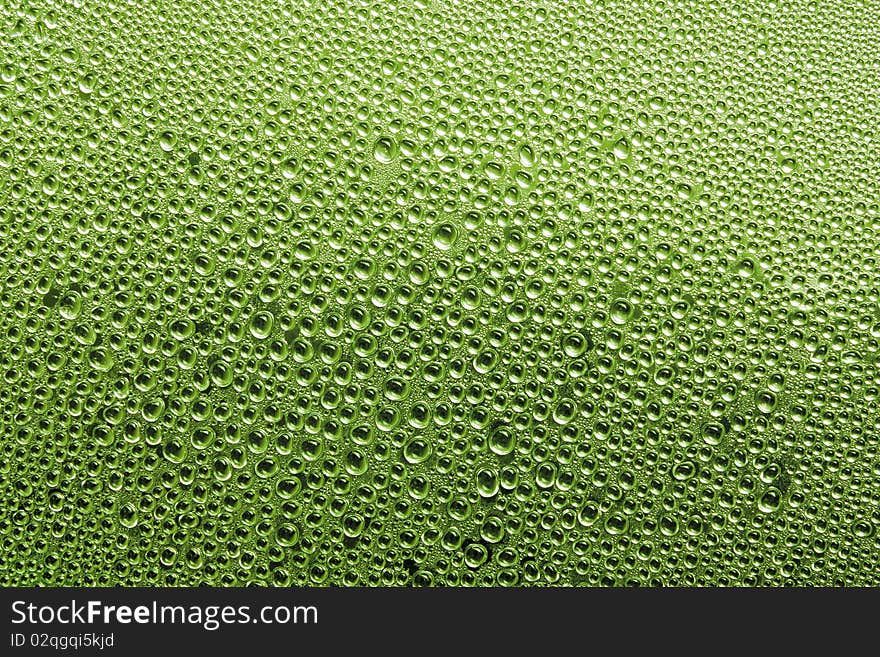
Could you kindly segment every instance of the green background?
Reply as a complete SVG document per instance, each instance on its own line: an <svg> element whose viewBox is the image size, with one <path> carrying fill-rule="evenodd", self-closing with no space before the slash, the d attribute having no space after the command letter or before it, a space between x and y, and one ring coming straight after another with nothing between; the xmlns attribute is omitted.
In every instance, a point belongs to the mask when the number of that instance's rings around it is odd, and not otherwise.
<svg viewBox="0 0 880 657"><path fill-rule="evenodd" d="M0 583L7 585L758 585L871 585L877 583L878 466L878 126L880 6L871 2L372 2L99 1L0 3Z"/></svg>

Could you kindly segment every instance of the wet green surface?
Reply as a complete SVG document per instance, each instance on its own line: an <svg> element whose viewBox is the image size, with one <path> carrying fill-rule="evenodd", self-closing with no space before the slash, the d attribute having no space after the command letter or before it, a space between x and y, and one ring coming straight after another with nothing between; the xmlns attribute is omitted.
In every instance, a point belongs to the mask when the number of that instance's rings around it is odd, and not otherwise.
<svg viewBox="0 0 880 657"><path fill-rule="evenodd" d="M833 585L878 583L878 250L879 5L869 2L638 2L97 2L0 4L0 583L24 585Z"/></svg>

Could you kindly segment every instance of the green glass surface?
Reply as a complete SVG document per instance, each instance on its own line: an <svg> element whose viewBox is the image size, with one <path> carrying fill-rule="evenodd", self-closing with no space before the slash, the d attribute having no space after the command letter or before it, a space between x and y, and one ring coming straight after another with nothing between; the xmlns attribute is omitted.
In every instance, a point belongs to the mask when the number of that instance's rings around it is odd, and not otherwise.
<svg viewBox="0 0 880 657"><path fill-rule="evenodd" d="M0 3L0 585L752 586L878 585L878 341L880 6L876 2L382 1L75 0Z"/></svg>

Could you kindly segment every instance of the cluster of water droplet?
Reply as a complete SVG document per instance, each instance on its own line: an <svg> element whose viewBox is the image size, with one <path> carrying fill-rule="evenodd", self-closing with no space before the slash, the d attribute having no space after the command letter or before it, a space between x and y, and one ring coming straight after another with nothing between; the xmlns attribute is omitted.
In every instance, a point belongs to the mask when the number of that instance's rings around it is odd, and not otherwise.
<svg viewBox="0 0 880 657"><path fill-rule="evenodd" d="M0 584L170 585L687 585L878 584L880 469L878 458L878 163L880 7L869 2L564 1L462 2L329 0L294 2L49 2L0 6L0 396Z"/></svg>

